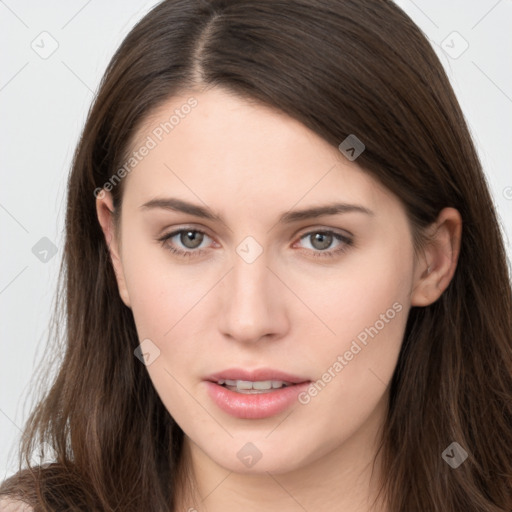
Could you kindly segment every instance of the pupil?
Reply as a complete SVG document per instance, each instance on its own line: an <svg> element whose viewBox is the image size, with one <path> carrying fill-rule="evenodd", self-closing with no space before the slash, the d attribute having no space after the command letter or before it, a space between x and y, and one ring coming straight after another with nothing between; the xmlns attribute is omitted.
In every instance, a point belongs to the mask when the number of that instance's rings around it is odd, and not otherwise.
<svg viewBox="0 0 512 512"><path fill-rule="evenodd" d="M201 244L202 240L202 234L196 231L188 231L182 233L180 239L181 237L181 242L188 248L195 248Z"/></svg>
<svg viewBox="0 0 512 512"><path fill-rule="evenodd" d="M314 236L314 242L320 242L319 246L314 243L313 244L314 247L318 249L325 249L329 247L331 245L332 241L332 235L320 233L316 233Z"/></svg>

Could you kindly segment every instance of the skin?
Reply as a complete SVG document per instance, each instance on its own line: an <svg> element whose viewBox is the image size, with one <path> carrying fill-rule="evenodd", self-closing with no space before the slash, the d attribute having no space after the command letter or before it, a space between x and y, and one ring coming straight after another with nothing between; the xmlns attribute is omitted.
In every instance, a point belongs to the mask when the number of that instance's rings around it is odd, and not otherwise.
<svg viewBox="0 0 512 512"><path fill-rule="evenodd" d="M462 220L454 208L445 208L429 230L433 238L419 257L413 249L411 229L405 210L396 197L329 144L300 123L272 109L245 101L219 88L193 94L199 103L125 178L120 230L116 231L112 219L112 197L108 192L97 197L98 218L109 246L121 298L132 309L140 341L149 338L161 353L146 369L167 410L185 432L185 464L192 468L198 484L198 494L179 493L177 510L250 511L345 510L355 512L386 509L382 504L369 508L380 481L379 458L371 475L380 430L387 410L389 384L396 365L410 308L434 303L448 286L456 267ZM373 326L395 303L402 308L323 389L306 404L296 403L291 409L267 419L251 420L235 418L220 410L207 394L203 377L229 367L274 368L317 381L366 327ZM350 212L279 224L281 213L337 201L358 204L374 213ZM190 214L161 209L140 209L141 205L157 197L174 197L206 207L223 216L224 222L200 218ZM133 151L193 93L172 98L145 121L132 142ZM205 231L199 257L181 257L170 252L169 245L187 251L198 251L177 234L163 246L156 238L180 228ZM248 235L254 238L264 251L253 263L247 263L235 250ZM324 251L346 250L327 257L314 234L328 229L352 238L352 246L333 238ZM236 454L249 441L262 453L261 459L248 469Z"/></svg>

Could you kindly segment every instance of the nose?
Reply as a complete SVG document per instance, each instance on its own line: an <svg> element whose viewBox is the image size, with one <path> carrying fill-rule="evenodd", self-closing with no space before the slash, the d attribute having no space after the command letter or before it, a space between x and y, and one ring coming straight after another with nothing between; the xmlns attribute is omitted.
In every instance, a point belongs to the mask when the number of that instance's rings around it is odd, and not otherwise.
<svg viewBox="0 0 512 512"><path fill-rule="evenodd" d="M233 268L223 281L221 289L221 309L219 315L219 328L222 334L234 340L244 343L253 343L263 338L274 339L280 338L287 332L289 325L285 304L285 298L286 289L274 271L269 268L267 256L264 252L254 261L250 264L236 254L234 259Z"/></svg>

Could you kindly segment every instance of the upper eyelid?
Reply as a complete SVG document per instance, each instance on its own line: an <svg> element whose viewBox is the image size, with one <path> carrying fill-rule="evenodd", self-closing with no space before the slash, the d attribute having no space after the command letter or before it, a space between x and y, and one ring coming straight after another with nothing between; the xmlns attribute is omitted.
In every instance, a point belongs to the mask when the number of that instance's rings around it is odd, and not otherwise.
<svg viewBox="0 0 512 512"><path fill-rule="evenodd" d="M298 232L302 232L301 237L312 232L331 232L339 234L343 236L351 237L355 236L351 232L345 229L329 227L322 226L318 227L312 226L314 227L302 228L293 233L293 237L299 236ZM184 225L186 226L176 228L171 230L166 234L161 236L165 236L174 235L183 231L196 231L207 235L211 238L214 238L209 232L208 228L198 227L191 225Z"/></svg>
<svg viewBox="0 0 512 512"><path fill-rule="evenodd" d="M355 236L348 231L332 228L317 228L309 229L308 230L299 235L294 235L299 237L299 239L304 237L313 233L331 233L339 236L345 238L352 238Z"/></svg>
<svg viewBox="0 0 512 512"><path fill-rule="evenodd" d="M190 231L198 232L207 236L213 240L214 238L213 236L208 233L209 232L201 228L197 228L190 226L185 226L183 227L177 228L172 230L167 233L165 233L160 237L158 238L172 238L177 235L183 232Z"/></svg>

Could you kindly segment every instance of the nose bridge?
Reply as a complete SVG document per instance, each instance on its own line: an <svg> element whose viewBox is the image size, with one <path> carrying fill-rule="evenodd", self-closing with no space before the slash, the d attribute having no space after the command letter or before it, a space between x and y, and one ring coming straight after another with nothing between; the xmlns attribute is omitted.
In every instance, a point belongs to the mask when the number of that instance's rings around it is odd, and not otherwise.
<svg viewBox="0 0 512 512"><path fill-rule="evenodd" d="M267 253L257 247L251 239L238 245L233 261L233 268L229 275L224 291L223 304L220 327L225 334L241 341L256 341L263 336L277 333L283 329L284 325L283 309L279 302L280 296L275 282L276 278L266 265L270 264Z"/></svg>
<svg viewBox="0 0 512 512"><path fill-rule="evenodd" d="M245 302L249 299L254 299L259 303L266 302L266 296L268 292L268 275L270 271L267 267L268 263L266 255L261 255L255 261L249 262L238 256L234 260L234 268L232 273L233 287L234 294L240 299Z"/></svg>

